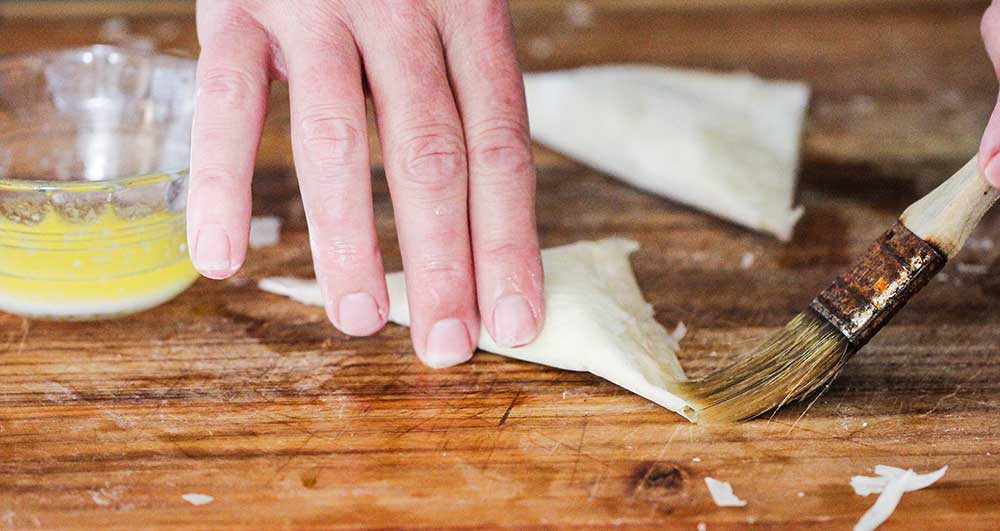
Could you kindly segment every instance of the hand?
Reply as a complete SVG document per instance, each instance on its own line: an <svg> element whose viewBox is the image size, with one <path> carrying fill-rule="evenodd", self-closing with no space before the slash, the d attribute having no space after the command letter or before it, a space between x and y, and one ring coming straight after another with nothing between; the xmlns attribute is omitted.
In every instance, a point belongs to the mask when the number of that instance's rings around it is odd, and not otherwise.
<svg viewBox="0 0 1000 531"><path fill-rule="evenodd" d="M197 6L198 35L202 48L197 75L197 108L194 122L187 237L195 266L205 276L219 280L231 276L244 262L251 212L251 181L271 79L288 79L290 95L293 153L309 227L314 266L330 320L345 333L357 336L371 335L384 326L389 305L374 222L363 76L369 81L395 215L408 290L414 348L425 365L442 368L469 360L477 344L481 315L491 336L501 345L518 346L534 340L543 320L542 273L534 213L535 176L520 72L516 60L506 2L499 0L376 0L354 1L306 0L200 0Z"/></svg>
<svg viewBox="0 0 1000 531"><path fill-rule="evenodd" d="M997 156L1000 152L1000 101L998 101L982 137L979 152L978 161L981 174L995 187L1000 188L1000 160ZM995 71L1000 75L1000 5L994 1L986 11L981 22L981 31L988 55L993 63Z"/></svg>

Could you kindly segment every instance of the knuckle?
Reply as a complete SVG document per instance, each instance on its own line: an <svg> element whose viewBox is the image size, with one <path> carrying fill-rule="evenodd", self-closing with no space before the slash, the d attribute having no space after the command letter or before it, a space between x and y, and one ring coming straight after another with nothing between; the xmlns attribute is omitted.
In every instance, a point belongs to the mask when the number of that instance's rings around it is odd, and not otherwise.
<svg viewBox="0 0 1000 531"><path fill-rule="evenodd" d="M214 67L205 70L198 78L198 89L200 94L211 99L214 105L224 105L232 109L243 109L254 97L258 91L257 84L249 73L243 70L226 67Z"/></svg>
<svg viewBox="0 0 1000 531"><path fill-rule="evenodd" d="M435 257L430 257L421 261L417 267L419 275L424 283L431 284L459 287L468 284L469 272L467 264L455 258Z"/></svg>
<svg viewBox="0 0 1000 531"><path fill-rule="evenodd" d="M350 14L349 10L343 9L339 2L287 2L286 4L297 29L309 45L316 46L315 50L324 50L331 41L331 33L347 28L346 22Z"/></svg>
<svg viewBox="0 0 1000 531"><path fill-rule="evenodd" d="M439 191L449 188L464 177L466 160L464 145L459 134L450 133L429 133L412 136L401 145L400 156L401 176L407 184L423 188L429 188L433 191Z"/></svg>
<svg viewBox="0 0 1000 531"><path fill-rule="evenodd" d="M336 169L355 162L365 153L363 135L355 120L345 117L343 113L332 109L314 108L305 112L299 124L302 135L302 145L310 161L321 169Z"/></svg>
<svg viewBox="0 0 1000 531"><path fill-rule="evenodd" d="M533 208L535 192L535 176L533 171L507 173L493 172L479 172L473 181L471 195L478 202L490 208L501 208L509 210L513 214L521 214L525 211Z"/></svg>
<svg viewBox="0 0 1000 531"><path fill-rule="evenodd" d="M466 9L472 9L470 17L474 20L490 34L494 34L498 32L506 32L510 23L507 9L507 3L498 1L491 1L487 2L467 2Z"/></svg>
<svg viewBox="0 0 1000 531"><path fill-rule="evenodd" d="M242 181L231 168L217 164L210 164L212 165L203 166L192 171L193 176L192 180L194 184L200 188L225 189L237 189Z"/></svg>
<svg viewBox="0 0 1000 531"><path fill-rule="evenodd" d="M229 0L217 0L212 2L204 2L197 5L199 19L203 18L204 22L199 22L197 28L200 37L207 33L212 36L219 36L227 31L242 31L253 17L249 13L256 12L259 7L257 1Z"/></svg>
<svg viewBox="0 0 1000 531"><path fill-rule="evenodd" d="M379 251L377 246L370 242L338 238L314 243L314 250L317 264L324 272L335 271L347 271L356 272L360 268L367 267L374 263Z"/></svg>
<svg viewBox="0 0 1000 531"><path fill-rule="evenodd" d="M248 8L254 7L255 2L242 2L238 0L223 0L218 3L219 14L225 22L227 22L234 27L245 22L248 17Z"/></svg>
<svg viewBox="0 0 1000 531"><path fill-rule="evenodd" d="M470 138L470 167L475 171L488 172L521 173L530 170L533 164L533 159L527 127L523 124L513 121L499 121L479 131Z"/></svg>
<svg viewBox="0 0 1000 531"><path fill-rule="evenodd" d="M510 238L504 239L489 240L479 245L477 255L483 255L488 260L518 261L525 262L531 260L539 255L538 247L528 242Z"/></svg>

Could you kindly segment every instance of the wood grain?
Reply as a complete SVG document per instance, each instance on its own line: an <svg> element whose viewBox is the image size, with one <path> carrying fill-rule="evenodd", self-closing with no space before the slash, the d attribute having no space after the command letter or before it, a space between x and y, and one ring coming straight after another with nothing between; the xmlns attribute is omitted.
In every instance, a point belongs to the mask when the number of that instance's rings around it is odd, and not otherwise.
<svg viewBox="0 0 1000 531"><path fill-rule="evenodd" d="M848 529L874 500L854 495L848 479L881 463L925 471L949 464L949 473L932 489L908 494L884 529L996 529L1000 524L1000 254L991 244L1000 228L998 215L988 216L967 250L864 350L818 402L787 407L772 418L726 428L698 427L592 376L553 370L481 353L468 365L438 372L417 364L404 329L391 325L373 339L346 339L327 325L321 311L257 292L253 281L270 274L311 275L305 226L288 152L286 91L277 85L255 187L255 213L280 215L287 224L280 246L251 252L245 270L228 282L203 281L168 305L127 319L98 323L44 322L0 314L0 529L694 529L702 521L711 529ZM690 327L681 358L691 374L709 370L788 321L913 201L968 160L996 95L995 82L978 40L977 23L985 2L871 2L849 10L817 1L706 9L670 2L597 3L590 28L567 23L564 1L513 3L525 67L538 69L617 61L638 61L751 71L774 77L805 79L815 87L800 194L808 212L787 246L625 187L545 150L539 150L539 224L545 245L620 234L643 242L634 262L640 284L667 327L682 319ZM0 18L1 51L84 44L98 39L102 19ZM195 50L193 23L189 15L130 18L133 33L158 36L161 46ZM385 180L376 171L375 204L387 267L400 266ZM702 478L729 480L748 507L719 509L712 504ZM181 498L187 493L211 494L215 501L196 507ZM739 265L749 252L754 268Z"/></svg>

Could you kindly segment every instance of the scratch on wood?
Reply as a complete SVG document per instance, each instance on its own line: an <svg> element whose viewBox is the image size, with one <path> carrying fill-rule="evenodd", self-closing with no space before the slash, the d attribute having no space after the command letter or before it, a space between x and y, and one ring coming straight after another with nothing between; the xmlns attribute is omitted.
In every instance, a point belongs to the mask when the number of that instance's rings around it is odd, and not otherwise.
<svg viewBox="0 0 1000 531"><path fill-rule="evenodd" d="M21 318L21 332L20 337L16 340L16 348L6 350L9 352L12 352L19 355L22 352L26 345L30 330L30 320L26 318ZM15 342L11 341L4 347L9 347L14 346ZM13 339L14 335L12 334L7 338Z"/></svg>
<svg viewBox="0 0 1000 531"><path fill-rule="evenodd" d="M380 390L380 394L385 394L398 381L399 381L402 375L408 368L408 364L404 363L400 364L400 369L394 373L392 377ZM374 407L375 401L369 401L363 409L359 411L359 415L363 417L367 415L372 409Z"/></svg>
<svg viewBox="0 0 1000 531"><path fill-rule="evenodd" d="M928 416L935 412L946 400L956 398L962 387L976 378L982 373L982 368L965 380L956 385L954 391L940 398L931 409L920 415L923 416Z"/></svg>
<svg viewBox="0 0 1000 531"><path fill-rule="evenodd" d="M553 445L551 449L550 448L546 455L551 455L555 453L562 445L561 441L555 441L555 445Z"/></svg>
<svg viewBox="0 0 1000 531"><path fill-rule="evenodd" d="M582 456L587 458L606 470L611 470L611 466L586 452L582 452L581 449L570 444L565 443L542 432L538 431L531 431L528 435L540 437L547 440L556 443L547 453L547 455L551 455L562 446L576 452L580 452Z"/></svg>
<svg viewBox="0 0 1000 531"><path fill-rule="evenodd" d="M226 396L222 399L227 402L238 402L248 387L251 387L251 393L259 398L263 401L267 401L267 397L258 391L254 386L260 382L277 367L279 356L272 352L268 360L270 364L262 369L256 374L252 376L243 378L238 387L235 388Z"/></svg>
<svg viewBox="0 0 1000 531"><path fill-rule="evenodd" d="M495 410L495 407L487 406L488 407L476 408L475 412L469 415L461 418L470 419L482 419L482 416ZM455 413L459 413L467 409L473 409L470 407L468 408L459 408Z"/></svg>
<svg viewBox="0 0 1000 531"><path fill-rule="evenodd" d="M491 447L489 452L485 459L482 467L481 472L485 473L490 465L492 458L494 454L500 438L503 432L498 430L493 438Z"/></svg>
<svg viewBox="0 0 1000 531"><path fill-rule="evenodd" d="M508 418L511 411L516 404L521 394L521 390L518 390L502 416L498 424L498 428L495 432L490 450L485 460L482 468L482 472L486 471L496 450L499 440L502 435L503 428Z"/></svg>
<svg viewBox="0 0 1000 531"><path fill-rule="evenodd" d="M643 426L638 426L628 433L623 439L623 441L627 441L631 439L642 427Z"/></svg>
<svg viewBox="0 0 1000 531"><path fill-rule="evenodd" d="M190 452L180 444L180 441L173 437L165 437L161 436L159 440L165 440L175 449L182 455L187 459L196 460L200 457L196 452Z"/></svg>
<svg viewBox="0 0 1000 531"><path fill-rule="evenodd" d="M283 470L289 466L292 462L301 457L300 452L302 452L315 436L311 432L305 439L295 450L282 465L280 465L274 474L276 480Z"/></svg>
<svg viewBox="0 0 1000 531"><path fill-rule="evenodd" d="M774 420L773 423L790 428L785 434L790 433L794 430L802 431L815 434L825 438L829 437L836 440L845 442L869 449L877 449L878 447L874 445L864 443L854 440L849 436L845 437L831 434L824 432L799 426L791 425L782 421Z"/></svg>
<svg viewBox="0 0 1000 531"><path fill-rule="evenodd" d="M22 318L22 334L18 346L17 353L20 354L23 350L27 342L27 340L30 330L30 321L26 318Z"/></svg>
<svg viewBox="0 0 1000 531"><path fill-rule="evenodd" d="M955 397L955 399L961 402L968 404L976 405L991 409L995 409L1000 408L1000 404L967 398Z"/></svg>
<svg viewBox="0 0 1000 531"><path fill-rule="evenodd" d="M518 390L513 398L511 402L503 414L499 421L498 426L502 427L506 422L512 410L515 406L521 394L521 390Z"/></svg>
<svg viewBox="0 0 1000 531"><path fill-rule="evenodd" d="M412 432L427 423L438 418L442 414L439 412L434 415L425 418L413 425L396 434L392 440L396 440Z"/></svg>
<svg viewBox="0 0 1000 531"><path fill-rule="evenodd" d="M437 451L442 452L446 451L449 440L450 428L450 424L446 424L443 429L441 433L441 444L437 447Z"/></svg>
<svg viewBox="0 0 1000 531"><path fill-rule="evenodd" d="M668 439L662 447L660 451L655 458L654 461L659 461L663 456L668 448L679 432L685 426L681 425L677 425ZM691 436L690 426L688 426L689 441Z"/></svg>
<svg viewBox="0 0 1000 531"><path fill-rule="evenodd" d="M89 490L87 491L94 503L99 506L106 507L114 506L115 510L129 510L132 504L121 504L120 501L129 488L123 485L111 486L109 482L105 482L105 486L95 490Z"/></svg>
<svg viewBox="0 0 1000 531"><path fill-rule="evenodd" d="M315 431L301 425L309 420L298 417L278 412L267 414L266 418L275 423L286 426L303 434L310 438L315 438L319 440L339 444L343 441L339 438L346 430L346 428L338 430L332 434L326 434Z"/></svg>
<svg viewBox="0 0 1000 531"><path fill-rule="evenodd" d="M574 462L573 470L571 475L570 482L574 481L577 473L578 467L583 450L584 440L589 420L589 416L583 416L583 423L578 443L576 450L576 454Z"/></svg>
<svg viewBox="0 0 1000 531"><path fill-rule="evenodd" d="M674 430L657 455L654 460L654 463L660 461L665 453L667 449L672 443L678 432L681 430L682 426L678 425ZM646 473L642 478L640 484L646 482L652 472L654 467L651 466ZM689 431L689 437L690 435L690 429Z"/></svg>
<svg viewBox="0 0 1000 531"><path fill-rule="evenodd" d="M486 396L492 396L492 392L499 378L499 376L497 376L492 379L489 385L484 394Z"/></svg>
<svg viewBox="0 0 1000 531"><path fill-rule="evenodd" d="M596 497L598 489L604 477L605 473L602 469L599 473L589 492L588 501L592 501Z"/></svg>

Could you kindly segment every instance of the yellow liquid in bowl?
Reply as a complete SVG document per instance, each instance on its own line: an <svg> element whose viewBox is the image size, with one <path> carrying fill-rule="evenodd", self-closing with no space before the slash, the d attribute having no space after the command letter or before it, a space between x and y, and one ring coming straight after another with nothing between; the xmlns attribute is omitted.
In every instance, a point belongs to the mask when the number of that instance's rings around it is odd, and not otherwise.
<svg viewBox="0 0 1000 531"><path fill-rule="evenodd" d="M122 217L114 208L108 207L84 220L70 220L54 211L47 212L38 220L16 221L0 216L0 309L27 316L64 319L92 319L138 312L170 300L191 285L198 276L188 257L183 212L169 211L154 212L134 219Z"/></svg>

